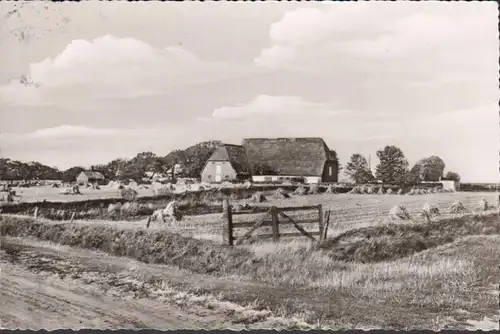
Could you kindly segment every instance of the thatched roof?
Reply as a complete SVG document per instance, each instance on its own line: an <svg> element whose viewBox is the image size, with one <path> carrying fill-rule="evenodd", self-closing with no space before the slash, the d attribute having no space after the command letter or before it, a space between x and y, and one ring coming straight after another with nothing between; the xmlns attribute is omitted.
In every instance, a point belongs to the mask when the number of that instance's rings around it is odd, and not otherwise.
<svg viewBox="0 0 500 334"><path fill-rule="evenodd" d="M247 161L244 148L239 145L223 144L217 148L208 160L209 161L228 161L233 167L237 174L242 175L248 175L250 171Z"/></svg>
<svg viewBox="0 0 500 334"><path fill-rule="evenodd" d="M263 174L270 175L303 176L321 176L323 173L324 165L327 160L334 160L334 156L322 138L252 138L243 140L243 144L251 171L255 175L259 174L257 169L262 168L270 171Z"/></svg>
<svg viewBox="0 0 500 334"><path fill-rule="evenodd" d="M100 180L104 180L105 178L103 174L99 172L95 171L83 171L84 175L87 176L88 179Z"/></svg>

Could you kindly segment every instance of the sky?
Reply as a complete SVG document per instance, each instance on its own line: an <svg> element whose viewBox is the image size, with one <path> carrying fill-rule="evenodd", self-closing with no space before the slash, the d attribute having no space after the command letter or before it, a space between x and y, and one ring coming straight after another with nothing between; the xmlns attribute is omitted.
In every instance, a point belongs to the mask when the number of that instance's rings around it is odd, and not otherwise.
<svg viewBox="0 0 500 334"><path fill-rule="evenodd" d="M23 4L1 1L0 9L0 156L27 161L36 161L63 169L73 166L105 163L118 157L129 158L145 150L164 156L173 149L182 149L204 140L217 140L238 145L246 137L322 137L330 148L336 151L343 165L355 153L371 156L372 168L377 164L376 151L387 145L400 147L411 164L422 158L437 154L446 162L446 171L457 171L465 182L499 182L499 61L498 11L496 2L340 2L333 3L275 2L271 3L199 2L32 2Z"/></svg>

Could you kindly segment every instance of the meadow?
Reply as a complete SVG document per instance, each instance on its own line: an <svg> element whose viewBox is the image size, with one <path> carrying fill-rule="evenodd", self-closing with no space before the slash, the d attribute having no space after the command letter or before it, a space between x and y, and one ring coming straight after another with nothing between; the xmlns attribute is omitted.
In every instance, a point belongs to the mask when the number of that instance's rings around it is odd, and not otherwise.
<svg viewBox="0 0 500 334"><path fill-rule="evenodd" d="M263 203L252 203L247 199L233 199L231 203L248 203L254 207L315 205L322 204L325 210L331 210L330 226L327 240L321 246L303 238L283 238L277 243L256 241L242 246L230 247L222 245L222 224L221 213L185 216L180 222L145 226L145 218L130 220L96 220L54 221L17 215L3 215L0 224L0 235L8 241L2 244L36 244L41 248L65 246L70 248L74 257L89 251L106 253L107 268L114 266L123 257L140 262L144 276L155 266L166 266L164 276L154 278L172 287L192 294L191 300L216 300L238 305L248 311L244 328L258 328L279 317L283 328L366 329L370 328L397 329L467 329L491 327L497 314L497 260L500 253L500 227L495 193L445 193L421 195L382 195L322 194L276 199L269 190ZM392 220L387 213L397 204L405 205L412 217L411 221ZM431 222L426 222L419 214L426 202L436 205L442 213ZM449 206L456 200L461 201L470 213L457 215L448 213ZM254 221L260 214L236 215L237 221ZM483 197L491 204L489 210L481 211L478 204ZM165 272L183 270L182 279L174 279ZM152 299L152 293L149 289L148 296L142 298L146 301Z"/></svg>

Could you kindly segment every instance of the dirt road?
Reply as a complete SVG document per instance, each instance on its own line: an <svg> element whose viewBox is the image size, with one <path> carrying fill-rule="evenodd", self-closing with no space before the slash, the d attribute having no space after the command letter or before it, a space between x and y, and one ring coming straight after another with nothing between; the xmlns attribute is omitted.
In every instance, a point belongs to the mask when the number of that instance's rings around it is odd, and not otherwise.
<svg viewBox="0 0 500 334"><path fill-rule="evenodd" d="M112 257L101 253L74 249L31 240L11 238L0 238L0 327L9 329L106 328L150 328L166 330L171 329L225 329L272 328L276 320L268 311L257 311L234 304L220 301L214 298L176 290L166 284L165 277L166 269L169 269L167 275L171 281L186 281L186 273L174 268L142 264L129 259ZM198 278L190 276L190 283ZM205 280L203 284L212 284Z"/></svg>

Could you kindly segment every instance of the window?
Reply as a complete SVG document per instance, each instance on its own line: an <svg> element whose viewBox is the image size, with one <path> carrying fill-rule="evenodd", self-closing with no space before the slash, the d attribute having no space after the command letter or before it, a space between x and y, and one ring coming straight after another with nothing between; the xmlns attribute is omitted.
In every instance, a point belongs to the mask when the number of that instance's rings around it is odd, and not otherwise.
<svg viewBox="0 0 500 334"><path fill-rule="evenodd" d="M271 181L272 181L272 177L270 176L266 176L265 178L264 176L264 181L268 182Z"/></svg>
<svg viewBox="0 0 500 334"><path fill-rule="evenodd" d="M329 166L329 175L332 176L333 174L333 167L331 166Z"/></svg>
<svg viewBox="0 0 500 334"><path fill-rule="evenodd" d="M225 175L225 179L229 179L229 175Z"/></svg>
<svg viewBox="0 0 500 334"><path fill-rule="evenodd" d="M209 180L212 179L212 175L208 175L207 177Z"/></svg>

